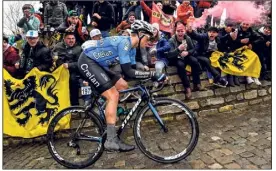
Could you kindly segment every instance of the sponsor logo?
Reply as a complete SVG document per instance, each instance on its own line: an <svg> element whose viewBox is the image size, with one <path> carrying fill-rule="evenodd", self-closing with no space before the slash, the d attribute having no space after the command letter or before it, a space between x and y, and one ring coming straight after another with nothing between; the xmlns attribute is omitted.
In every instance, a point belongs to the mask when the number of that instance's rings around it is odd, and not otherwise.
<svg viewBox="0 0 276 171"><path fill-rule="evenodd" d="M95 77L95 75L90 72L89 73L88 66L87 64L83 64L82 63L81 68L85 74L88 79L93 83L95 87L99 87L100 85L100 84Z"/></svg>
<svg viewBox="0 0 276 171"><path fill-rule="evenodd" d="M103 51L99 52L94 52L93 55L95 59L99 59L105 57L112 56L113 54L113 52L111 51Z"/></svg>

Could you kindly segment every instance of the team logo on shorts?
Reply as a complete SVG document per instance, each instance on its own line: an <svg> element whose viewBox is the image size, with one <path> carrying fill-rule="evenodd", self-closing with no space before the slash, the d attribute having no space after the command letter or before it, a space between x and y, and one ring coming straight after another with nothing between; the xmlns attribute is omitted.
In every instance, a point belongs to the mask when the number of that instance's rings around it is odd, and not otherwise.
<svg viewBox="0 0 276 171"><path fill-rule="evenodd" d="M107 74L101 73L101 76L106 80L104 81L109 81L109 80L106 75Z"/></svg>

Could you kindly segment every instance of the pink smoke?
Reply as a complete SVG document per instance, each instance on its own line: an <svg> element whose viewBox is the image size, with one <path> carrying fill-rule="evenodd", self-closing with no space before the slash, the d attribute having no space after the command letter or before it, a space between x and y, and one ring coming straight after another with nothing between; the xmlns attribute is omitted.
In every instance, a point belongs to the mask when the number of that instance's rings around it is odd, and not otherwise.
<svg viewBox="0 0 276 171"><path fill-rule="evenodd" d="M212 8L209 9L204 11L202 17L196 19L194 23L193 22L193 27L199 27L205 25L207 16L209 15L213 15L214 19L216 17L220 18L223 12L224 7L225 8L227 13L226 18L236 22L246 22L251 24L258 23L262 21L262 16L265 12L264 6L259 6L259 8L258 9L254 3L255 2L247 1L219 1L217 5Z"/></svg>

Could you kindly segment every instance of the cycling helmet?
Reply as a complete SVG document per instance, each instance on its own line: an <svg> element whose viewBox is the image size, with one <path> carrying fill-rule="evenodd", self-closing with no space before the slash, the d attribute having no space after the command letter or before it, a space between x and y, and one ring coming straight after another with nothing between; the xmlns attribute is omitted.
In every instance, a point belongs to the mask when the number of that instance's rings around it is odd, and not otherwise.
<svg viewBox="0 0 276 171"><path fill-rule="evenodd" d="M153 29L152 25L145 21L139 20L135 20L133 24L131 24L131 28L132 32L136 33L140 32L148 34L150 34L150 36L153 36Z"/></svg>

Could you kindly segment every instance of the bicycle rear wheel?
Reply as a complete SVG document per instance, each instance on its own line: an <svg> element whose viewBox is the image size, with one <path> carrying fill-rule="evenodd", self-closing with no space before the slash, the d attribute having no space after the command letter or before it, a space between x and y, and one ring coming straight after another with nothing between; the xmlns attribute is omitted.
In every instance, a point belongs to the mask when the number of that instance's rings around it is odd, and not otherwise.
<svg viewBox="0 0 276 171"><path fill-rule="evenodd" d="M98 115L91 111L85 111L83 107L75 106L64 109L58 113L53 119L49 125L47 133L48 140L47 143L49 151L52 156L57 162L66 167L75 169L80 168L84 168L92 164L97 161L102 154L104 149L103 144L105 140L103 136L104 131L101 120L99 119ZM68 116L70 119L70 127L66 129L60 129L60 125L64 124L68 120Z"/></svg>
<svg viewBox="0 0 276 171"><path fill-rule="evenodd" d="M137 144L139 148L146 156L155 161L162 163L173 163L181 160L185 158L192 152L196 145L198 140L199 132L198 124L195 116L193 113L185 104L178 100L166 98L156 98L153 107L155 109L151 110L150 106L145 106L139 113L136 118L134 125L134 137ZM158 122L153 110L157 112L165 126L166 130L162 128L160 123Z"/></svg>

